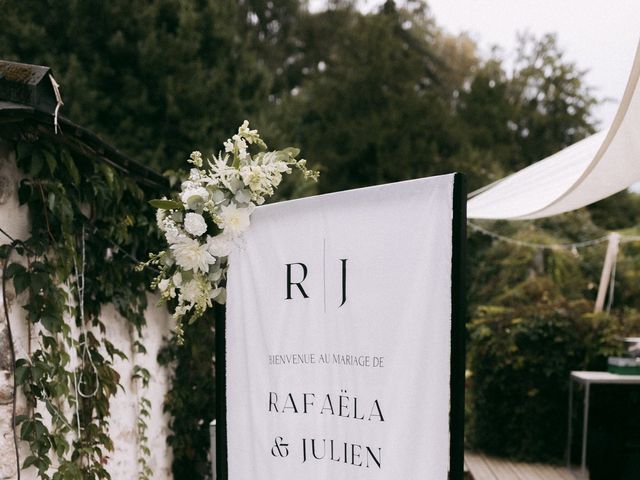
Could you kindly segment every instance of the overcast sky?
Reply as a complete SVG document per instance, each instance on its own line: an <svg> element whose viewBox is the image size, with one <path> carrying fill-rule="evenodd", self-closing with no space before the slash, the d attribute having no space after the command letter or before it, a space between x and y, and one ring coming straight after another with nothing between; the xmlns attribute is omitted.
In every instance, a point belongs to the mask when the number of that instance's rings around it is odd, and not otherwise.
<svg viewBox="0 0 640 480"><path fill-rule="evenodd" d="M640 0L428 0L431 10L438 24L451 33L467 32L478 42L483 52L488 52L492 44L502 48L506 57L514 51L517 32L529 31L537 36L550 32L557 32L560 46L566 53L566 58L576 63L578 67L589 71L586 77L587 84L593 87L597 96L614 99L597 108L594 115L603 125L612 120L625 87L640 37ZM384 0L362 0L362 9L367 10L376 9ZM322 8L324 0L311 0L312 9Z"/></svg>

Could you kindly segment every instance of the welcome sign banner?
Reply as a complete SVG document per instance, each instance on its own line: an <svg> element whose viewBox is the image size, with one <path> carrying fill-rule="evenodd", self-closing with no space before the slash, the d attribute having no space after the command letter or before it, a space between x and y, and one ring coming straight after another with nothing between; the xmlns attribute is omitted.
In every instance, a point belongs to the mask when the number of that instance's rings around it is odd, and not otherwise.
<svg viewBox="0 0 640 480"><path fill-rule="evenodd" d="M218 442L218 478L237 480L284 480L431 479L462 478L463 334L461 273L465 198L461 175L452 174L284 202L257 208L240 247L230 258L225 339L226 347L226 410Z"/></svg>

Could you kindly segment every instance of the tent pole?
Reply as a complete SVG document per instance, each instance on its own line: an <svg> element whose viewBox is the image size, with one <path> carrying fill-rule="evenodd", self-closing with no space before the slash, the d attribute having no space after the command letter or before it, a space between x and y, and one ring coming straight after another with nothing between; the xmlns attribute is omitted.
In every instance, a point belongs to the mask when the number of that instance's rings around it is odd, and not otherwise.
<svg viewBox="0 0 640 480"><path fill-rule="evenodd" d="M619 233L610 233L602 272L599 285L597 297L594 309L594 313L598 313L603 311L605 298L611 276L612 270L616 260L619 247L620 237Z"/></svg>

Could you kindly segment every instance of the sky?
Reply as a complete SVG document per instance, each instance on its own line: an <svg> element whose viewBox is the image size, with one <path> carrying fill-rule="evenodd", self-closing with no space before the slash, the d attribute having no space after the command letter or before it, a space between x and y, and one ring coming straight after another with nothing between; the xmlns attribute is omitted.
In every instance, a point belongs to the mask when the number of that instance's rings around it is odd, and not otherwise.
<svg viewBox="0 0 640 480"><path fill-rule="evenodd" d="M640 38L640 0L427 0L437 25L454 34L466 32L479 44L481 52L488 53L493 45L500 47L507 62L515 50L517 33L527 31L539 37L546 33L557 33L560 47L564 50L566 59L576 64L579 69L588 71L585 77L587 85L593 88L597 97L610 99L593 111L602 128L613 119L624 90ZM366 11L377 9L385 1L381 0L361 0L361 8ZM313 10L321 9L325 2L321 0L311 0L310 5Z"/></svg>

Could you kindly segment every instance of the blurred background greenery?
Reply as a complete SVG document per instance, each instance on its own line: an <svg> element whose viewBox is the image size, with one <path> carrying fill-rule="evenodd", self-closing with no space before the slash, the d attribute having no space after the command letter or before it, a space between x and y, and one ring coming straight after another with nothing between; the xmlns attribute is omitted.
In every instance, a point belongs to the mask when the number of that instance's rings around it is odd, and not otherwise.
<svg viewBox="0 0 640 480"><path fill-rule="evenodd" d="M215 151L246 117L274 148L295 144L322 174L319 185L302 190L292 181L283 188L283 197L307 195L457 171L467 174L471 191L524 167L593 133L597 127L591 111L597 102L579 67L566 60L553 33L539 38L523 35L508 69L498 53L483 56L471 38L447 34L429 12L427 1L414 0L398 5L389 0L378 10L364 15L350 0L330 0L325 11L311 13L305 1L291 0L0 0L3 19L0 40L0 58L51 66L62 89L65 117L92 129L133 158L159 170L182 168L191 150ZM585 368L604 368L606 356L619 350L618 336L640 332L640 245L624 244L618 259L614 299L609 314L591 314L604 253L604 244L574 251L537 249L515 246L469 231L469 317L467 417L467 445L514 458L560 461L565 451L568 371ZM208 474L208 424L214 412L211 322L197 322L191 333L195 339L209 338L211 347L168 345L161 361L179 365L165 408L173 415L174 478L205 478ZM542 243L573 242L603 236L608 229L635 233L640 211L640 196L626 191L581 211L532 222L482 222L483 226L508 237ZM617 462L622 472L639 454L638 426L607 415L613 404L617 413L638 411L640 400L632 391L595 391L591 477L613 479L605 455L613 437L627 455Z"/></svg>

